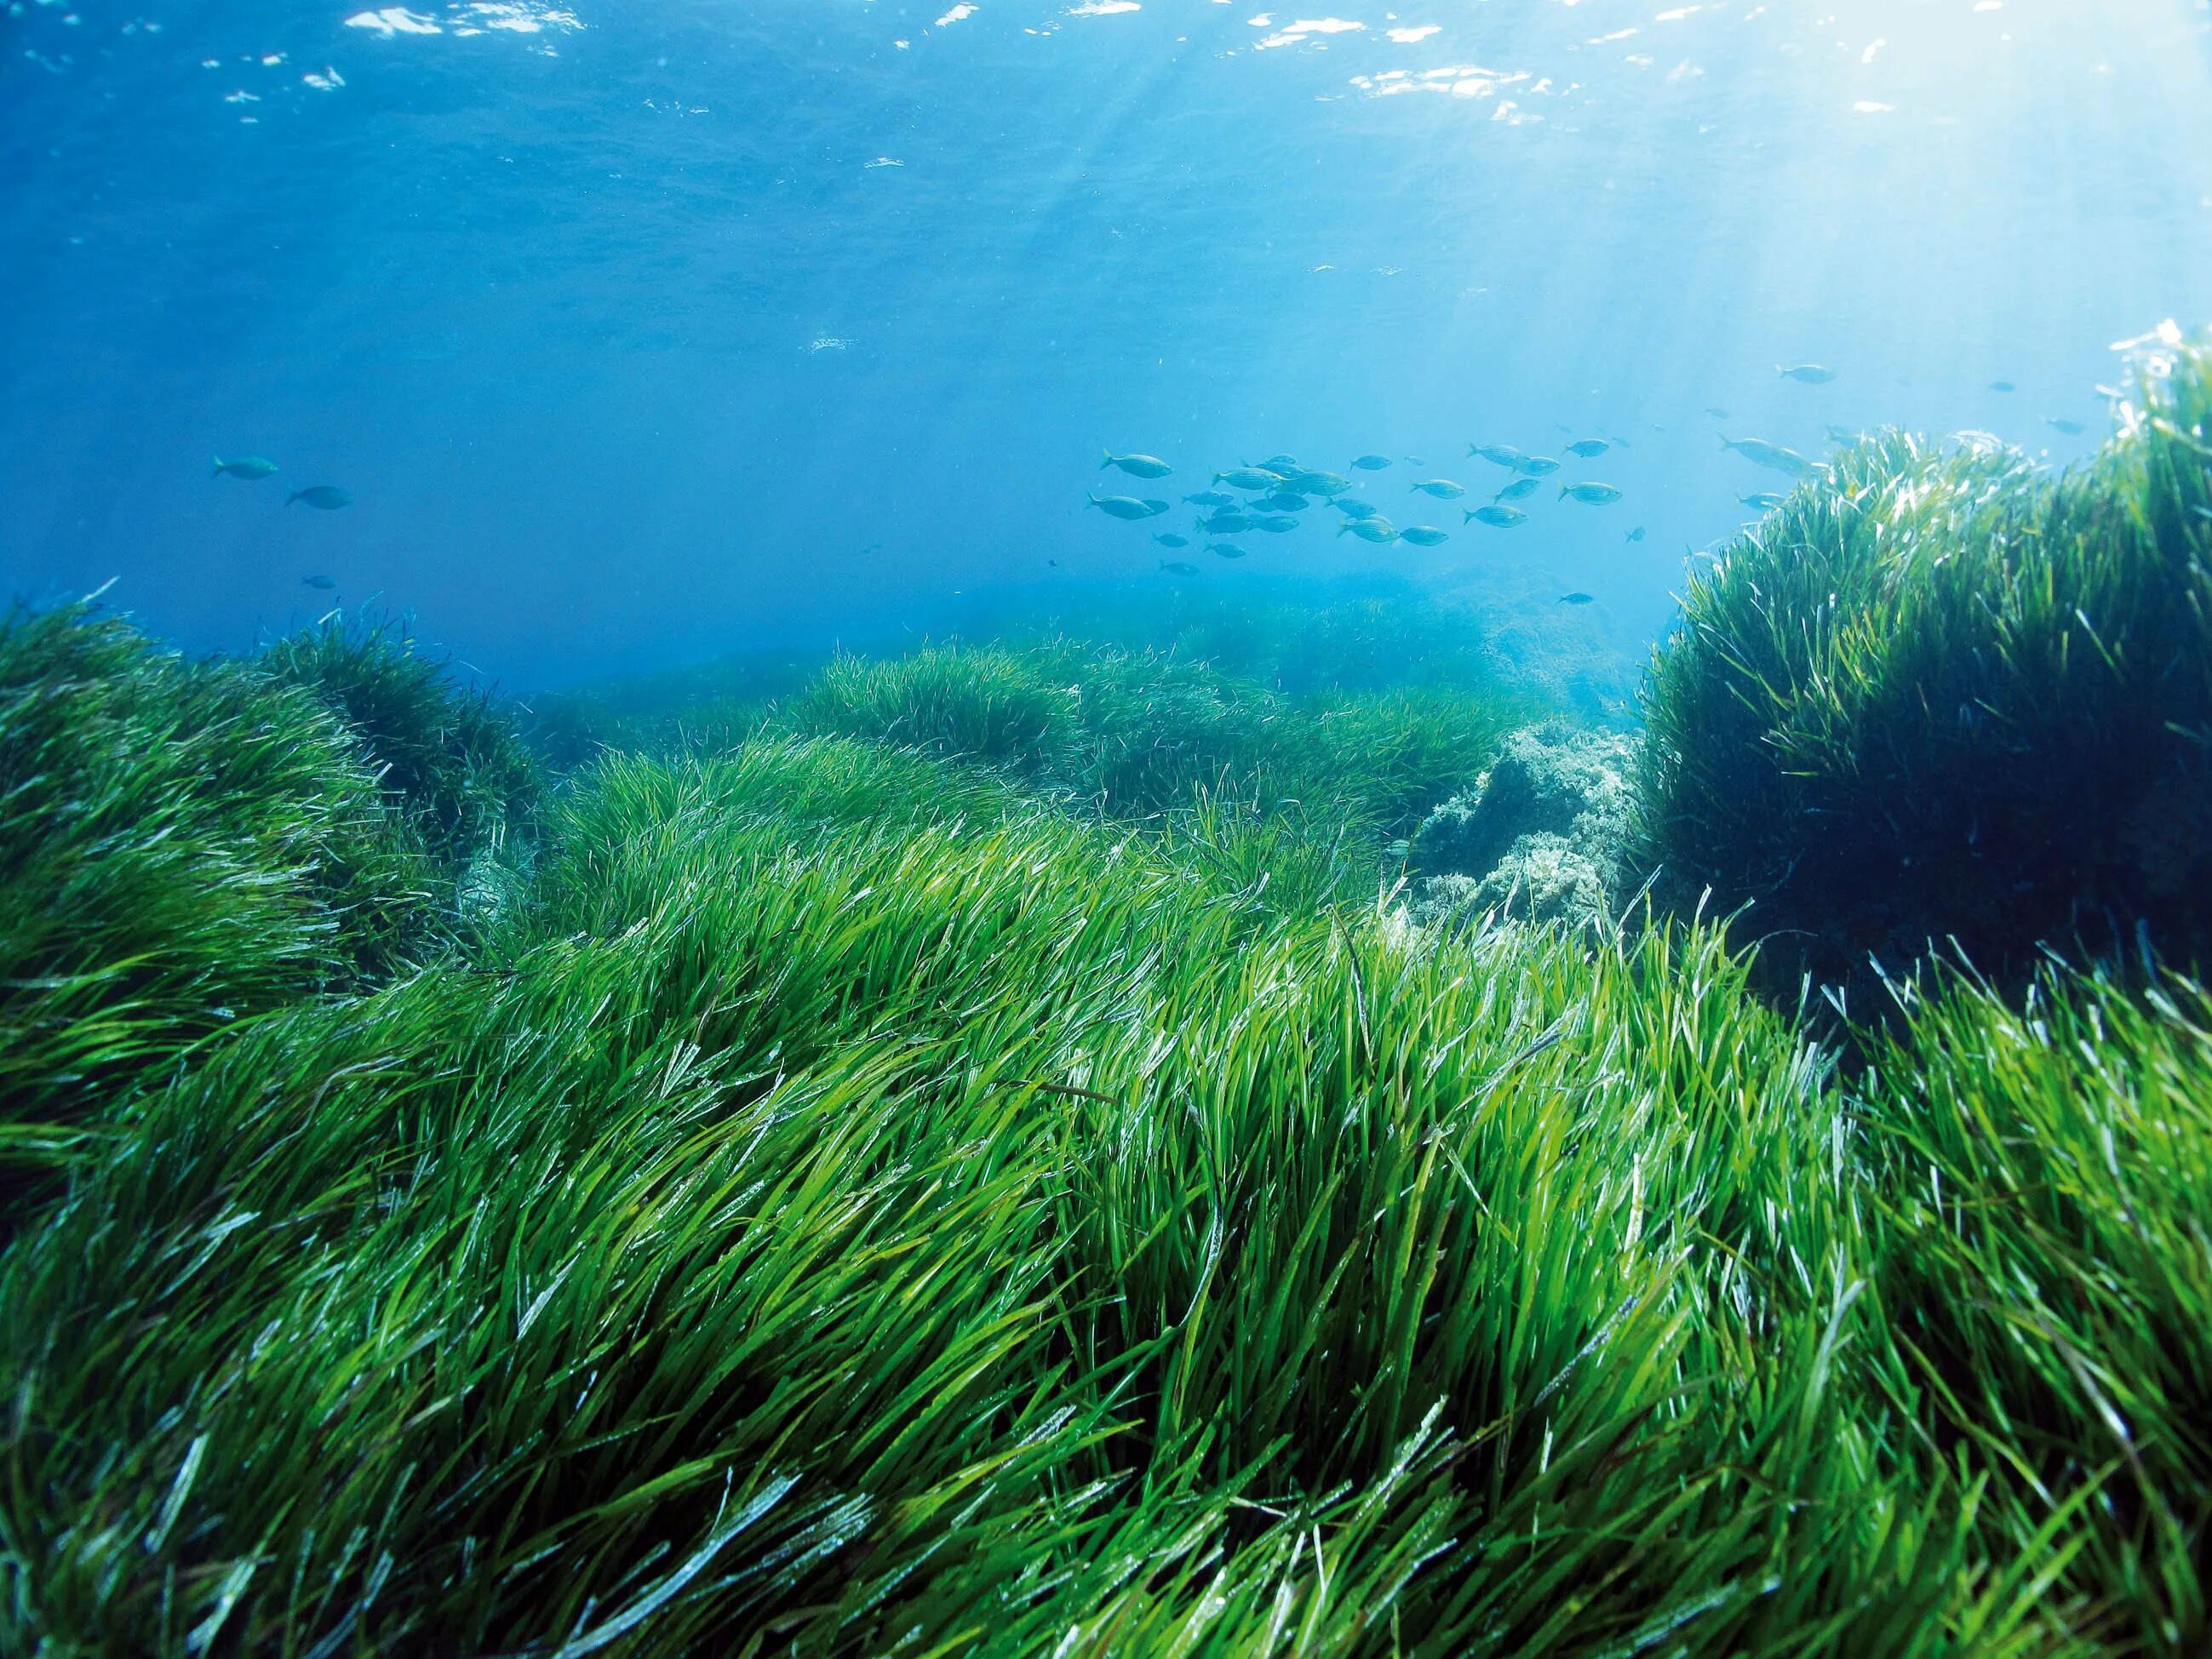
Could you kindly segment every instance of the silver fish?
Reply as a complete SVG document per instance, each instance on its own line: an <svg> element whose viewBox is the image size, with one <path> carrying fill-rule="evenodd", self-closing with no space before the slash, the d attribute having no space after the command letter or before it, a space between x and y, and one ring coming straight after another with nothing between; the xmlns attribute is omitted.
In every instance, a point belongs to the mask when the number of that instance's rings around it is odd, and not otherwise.
<svg viewBox="0 0 2212 1659"><path fill-rule="evenodd" d="M255 481L273 475L279 470L276 463L258 456L243 456L227 460L218 455L213 458L213 477L227 474L247 481Z"/></svg>
<svg viewBox="0 0 2212 1659"><path fill-rule="evenodd" d="M1722 434L1722 445L1724 450L1735 450L1755 464L1799 479L1808 477L1814 470L1814 464L1793 450L1756 438L1732 441Z"/></svg>
<svg viewBox="0 0 2212 1659"><path fill-rule="evenodd" d="M1268 533L1284 533L1295 530L1299 521L1293 514L1261 514L1252 520L1253 527Z"/></svg>
<svg viewBox="0 0 2212 1659"><path fill-rule="evenodd" d="M1238 490L1273 492L1285 481L1273 471L1254 467L1243 467L1225 472L1216 472L1211 480L1214 483L1227 483Z"/></svg>
<svg viewBox="0 0 2212 1659"><path fill-rule="evenodd" d="M1619 500L1624 493L1618 488L1604 483L1585 482L1561 487L1559 494L1562 499L1571 498L1588 505L1606 505Z"/></svg>
<svg viewBox="0 0 2212 1659"><path fill-rule="evenodd" d="M1348 520L1340 524L1337 533L1340 535L1350 533L1363 540L1377 544L1383 544L1398 539L1399 532L1386 518L1377 517L1358 520Z"/></svg>
<svg viewBox="0 0 2212 1659"><path fill-rule="evenodd" d="M1431 547L1440 544L1449 539L1449 532L1434 527L1417 526L1407 527L1401 532L1402 539L1417 546Z"/></svg>
<svg viewBox="0 0 2212 1659"><path fill-rule="evenodd" d="M1308 470L1297 472L1285 481L1293 491L1310 495L1334 496L1353 488L1352 480L1327 471Z"/></svg>
<svg viewBox="0 0 2212 1659"><path fill-rule="evenodd" d="M1464 512L1463 520L1479 521L1493 527L1510 528L1524 522L1528 514L1515 507L1492 504Z"/></svg>
<svg viewBox="0 0 2212 1659"><path fill-rule="evenodd" d="M1099 497L1093 493L1087 497L1089 505L1098 508L1112 517L1125 520L1137 520L1154 516L1170 509L1167 502L1121 496Z"/></svg>
<svg viewBox="0 0 2212 1659"><path fill-rule="evenodd" d="M1611 446L1607 441L1595 439L1585 439L1567 445L1568 453L1584 459L1593 459L1607 453Z"/></svg>
<svg viewBox="0 0 2212 1659"><path fill-rule="evenodd" d="M1392 464L1390 459L1379 454L1369 453L1356 458L1349 464L1355 469L1364 471L1379 471L1388 469Z"/></svg>
<svg viewBox="0 0 2212 1659"><path fill-rule="evenodd" d="M1157 544L1174 549L1182 549L1190 545L1190 539L1175 532L1160 532L1152 538Z"/></svg>
<svg viewBox="0 0 2212 1659"><path fill-rule="evenodd" d="M1340 497L1330 503L1347 519L1362 520L1382 516L1381 510L1371 503L1358 499Z"/></svg>
<svg viewBox="0 0 2212 1659"><path fill-rule="evenodd" d="M1792 366L1776 365L1778 376L1807 384L1817 385L1828 383L1836 378L1836 372L1820 364L1807 363Z"/></svg>
<svg viewBox="0 0 2212 1659"><path fill-rule="evenodd" d="M1247 556L1247 550L1233 544L1225 542L1209 545L1208 551L1220 557L1229 559L1238 559Z"/></svg>
<svg viewBox="0 0 2212 1659"><path fill-rule="evenodd" d="M1187 561L1160 561L1159 568L1170 574L1180 576L1194 576L1200 574L1199 567Z"/></svg>
<svg viewBox="0 0 2212 1659"><path fill-rule="evenodd" d="M1453 481L1440 478L1420 481L1411 485L1410 489L1438 499L1455 499L1466 494L1464 487Z"/></svg>
<svg viewBox="0 0 2212 1659"><path fill-rule="evenodd" d="M1307 510L1312 504L1307 497L1285 491L1279 491L1253 503L1257 507L1278 513L1295 513Z"/></svg>
<svg viewBox="0 0 2212 1659"><path fill-rule="evenodd" d="M1511 469L1517 468L1525 457L1522 452L1510 446L1495 445L1470 445L1469 456L1478 456L1494 464Z"/></svg>
<svg viewBox="0 0 2212 1659"><path fill-rule="evenodd" d="M1523 458L1518 464L1517 470L1524 475L1531 477L1542 477L1559 471L1559 462L1547 457L1530 456Z"/></svg>
<svg viewBox="0 0 2212 1659"><path fill-rule="evenodd" d="M1524 499L1541 487L1541 479L1533 477L1521 477L1510 483L1493 495L1493 501L1514 501Z"/></svg>
<svg viewBox="0 0 2212 1659"><path fill-rule="evenodd" d="M1157 458L1147 455L1134 453L1117 456L1108 449L1100 469L1117 468L1130 475L1146 479L1154 479L1168 476L1173 470L1171 466Z"/></svg>

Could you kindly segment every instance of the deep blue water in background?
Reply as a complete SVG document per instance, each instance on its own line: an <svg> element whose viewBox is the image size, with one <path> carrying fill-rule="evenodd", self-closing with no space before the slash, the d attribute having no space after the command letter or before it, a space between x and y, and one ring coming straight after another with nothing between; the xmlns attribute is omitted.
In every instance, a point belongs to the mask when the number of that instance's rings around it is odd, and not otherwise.
<svg viewBox="0 0 2212 1659"><path fill-rule="evenodd" d="M1444 547L1376 549L1303 527L1199 580L1399 569L1505 613L1588 590L1587 626L1631 653L1665 626L1685 556L1743 520L1737 494L1788 485L1717 447L1717 428L1820 452L1827 422L1985 428L2064 462L2094 447L2119 337L2212 319L2212 13L2203 0L1463 1L1277 11L1247 0L572 0L365 10L357 3L0 3L0 589L44 600L116 580L108 599L191 648L240 648L341 601L413 611L422 633L512 686L659 667L738 647L933 626L975 596L1167 591L1151 532L1084 509L1091 488L1182 495L1218 466L1281 450L1338 470L1363 450L1425 458L1364 483L1398 518L1452 529ZM1466 452L1478 440L1557 455L1583 434L1632 445L1565 472L1627 492L1604 508L1536 496L1518 530L1462 529L1455 504L1411 511L1408 478L1442 474L1487 497L1505 476ZM1096 471L1106 444L1174 461L1172 492ZM284 471L259 484L208 477L210 453L265 453ZM284 485L349 489L344 511L283 506ZM1778 379L1774 365L1813 360L1837 371L1826 386Z"/></svg>

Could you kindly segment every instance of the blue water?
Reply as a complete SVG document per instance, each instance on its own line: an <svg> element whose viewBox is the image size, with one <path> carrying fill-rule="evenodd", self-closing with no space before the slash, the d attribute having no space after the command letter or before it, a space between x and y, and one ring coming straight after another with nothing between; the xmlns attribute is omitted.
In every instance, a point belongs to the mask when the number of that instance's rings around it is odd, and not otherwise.
<svg viewBox="0 0 2212 1659"><path fill-rule="evenodd" d="M527 0L375 9L299 3L22 3L0 16L0 589L40 600L94 589L189 647L238 649L338 604L412 611L421 632L511 686L654 668L740 648L939 627L966 602L1050 605L1166 592L1152 532L1085 508L1091 489L1181 496L1218 467L1282 451L1336 470L1365 450L1400 459L1361 487L1405 523L1449 528L1440 549L1370 548L1310 526L1202 569L1213 586L1393 570L1504 617L1589 592L1577 623L1631 658L1666 625L1685 559L1748 517L1737 495L1788 484L1718 447L1720 431L1821 452L1827 423L1985 428L2063 464L2094 447L2122 337L2212 319L2212 13L2204 0L1829 0L1829 4L1499 0L1285 11L1203 0L898 4L893 0ZM1540 489L1516 530L1460 525L1505 475L1466 452L1477 441L1555 455L1584 435L1626 445L1560 475L1618 484L1621 501L1589 508ZM1103 447L1159 454L1178 469L1161 487L1097 471ZM283 470L261 483L209 477L211 454L266 454ZM1416 513L1412 476L1454 477L1474 493ZM352 493L339 512L283 502L309 483ZM1802 361L1836 371L1823 386L1776 376Z"/></svg>

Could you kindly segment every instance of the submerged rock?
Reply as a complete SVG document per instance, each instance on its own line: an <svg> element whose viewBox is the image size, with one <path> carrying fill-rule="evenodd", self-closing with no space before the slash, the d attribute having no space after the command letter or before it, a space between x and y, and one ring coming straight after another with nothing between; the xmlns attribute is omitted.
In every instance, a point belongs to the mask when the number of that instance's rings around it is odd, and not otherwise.
<svg viewBox="0 0 2212 1659"><path fill-rule="evenodd" d="M1419 828L1409 848L1409 866L1419 878L1408 903L1409 917L1425 925L1490 914L1520 921L1595 923L1610 914L1621 880L1632 810L1631 780L1638 739L1629 734L1549 725L1515 732L1474 788L1437 808Z"/></svg>

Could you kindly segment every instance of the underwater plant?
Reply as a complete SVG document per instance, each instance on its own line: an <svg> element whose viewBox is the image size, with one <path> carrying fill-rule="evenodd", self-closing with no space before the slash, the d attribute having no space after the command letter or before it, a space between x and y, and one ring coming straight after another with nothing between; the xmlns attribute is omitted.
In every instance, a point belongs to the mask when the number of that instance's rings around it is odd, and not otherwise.
<svg viewBox="0 0 2212 1659"><path fill-rule="evenodd" d="M1954 1467L1978 1468L1986 1486L1973 1516L1988 1553L2044 1557L2089 1634L2108 1650L2202 1652L2212 1629L2204 1579L2212 1509L2212 1266L2203 1224L2212 1212L2212 999L2199 984L2166 974L2144 986L2046 967L2017 999L1953 966L1940 965L1906 998L1911 1018L1884 1036L1853 1091L1875 1161L1871 1262L1898 1356L1890 1398Z"/></svg>
<svg viewBox="0 0 2212 1659"><path fill-rule="evenodd" d="M293 999L140 1085L127 1126L74 1160L64 1200L25 1213L0 1259L1 1395L13 1402L0 1506L0 1649L554 1650L701 1651L769 1632L802 1651L1542 1653L2089 1653L2124 1642L2179 1652L2203 1634L2201 1251L2212 1006L2179 979L2150 997L2057 980L2026 1018L1966 987L1907 1007L1909 1029L1846 1084L1712 927L1413 929L1375 902L1358 820L1206 790L1147 820L1075 811L1019 768L951 763L914 745L762 732L721 757L600 756L547 800L522 902L405 976L348 999ZM337 744L366 823L404 826L331 716L247 667L236 682ZM148 672L143 641L93 632L128 649L79 676Z"/></svg>
<svg viewBox="0 0 2212 1659"><path fill-rule="evenodd" d="M2042 946L2102 950L2144 931L2152 946L2188 961L2212 945L2212 348L2198 344L2148 362L2140 377L2142 405L2089 467L2053 480L1993 443L1937 446L1889 431L1844 449L1690 582L1679 628L1655 659L1645 703L1650 734L1642 790L1645 849L1686 902L1706 892L1723 912L1749 903L1743 927L1767 941L1767 981L1793 994L1802 974L1863 994L1945 941L1998 981L2018 982Z"/></svg>
<svg viewBox="0 0 2212 1659"><path fill-rule="evenodd" d="M1325 812L1371 832L1398 832L1479 770L1520 712L1520 702L1490 686L1442 686L1287 697L1210 663L1158 650L1130 650L1062 638L1030 645L942 646L875 662L842 657L770 718L770 724L804 733L859 737L999 767L1047 795L1084 804L1110 817L1137 817L1186 808L1201 795L1237 797L1259 811L1298 804L1316 823Z"/></svg>
<svg viewBox="0 0 2212 1659"><path fill-rule="evenodd" d="M123 620L78 605L0 617L0 1163L34 1165L66 1158L82 1144L76 1125L106 1109L130 1084L160 1075L209 1035L289 1001L390 973L424 937L431 869L413 835L384 810L371 760L354 737L315 700L243 663L190 663L160 649Z"/></svg>
<svg viewBox="0 0 2212 1659"><path fill-rule="evenodd" d="M419 833L425 846L451 870L497 846L511 833L526 833L544 790L539 766L520 732L514 714L486 692L463 686L440 663L416 653L403 624L389 618L350 624L338 619L275 641L263 653L260 662L276 678L303 687L332 709L361 739L380 769L381 785Z"/></svg>
<svg viewBox="0 0 2212 1659"><path fill-rule="evenodd" d="M279 1014L149 1099L143 1123L0 1261L0 1390L16 1403L1 1555L0 1642L160 1650L180 1629L254 1652L313 1647L691 1650L770 1629L807 1650L1267 1650L1296 1629L1310 1651L1589 1652L1668 1639L1704 1650L1848 1651L1854 1631L1929 1651L1960 1621L2018 1624L2008 1574L1969 1572L1944 1489L1901 1486L1832 1375L1870 1325L1826 1268L1853 1249L1826 1070L1707 932L1656 929L1595 954L1532 932L1413 939L1376 916L1274 908L1236 866L1025 802L1001 781L881 746L816 738L678 765L611 757L556 800L534 904L511 920L491 972L452 957L361 1003Z"/></svg>

